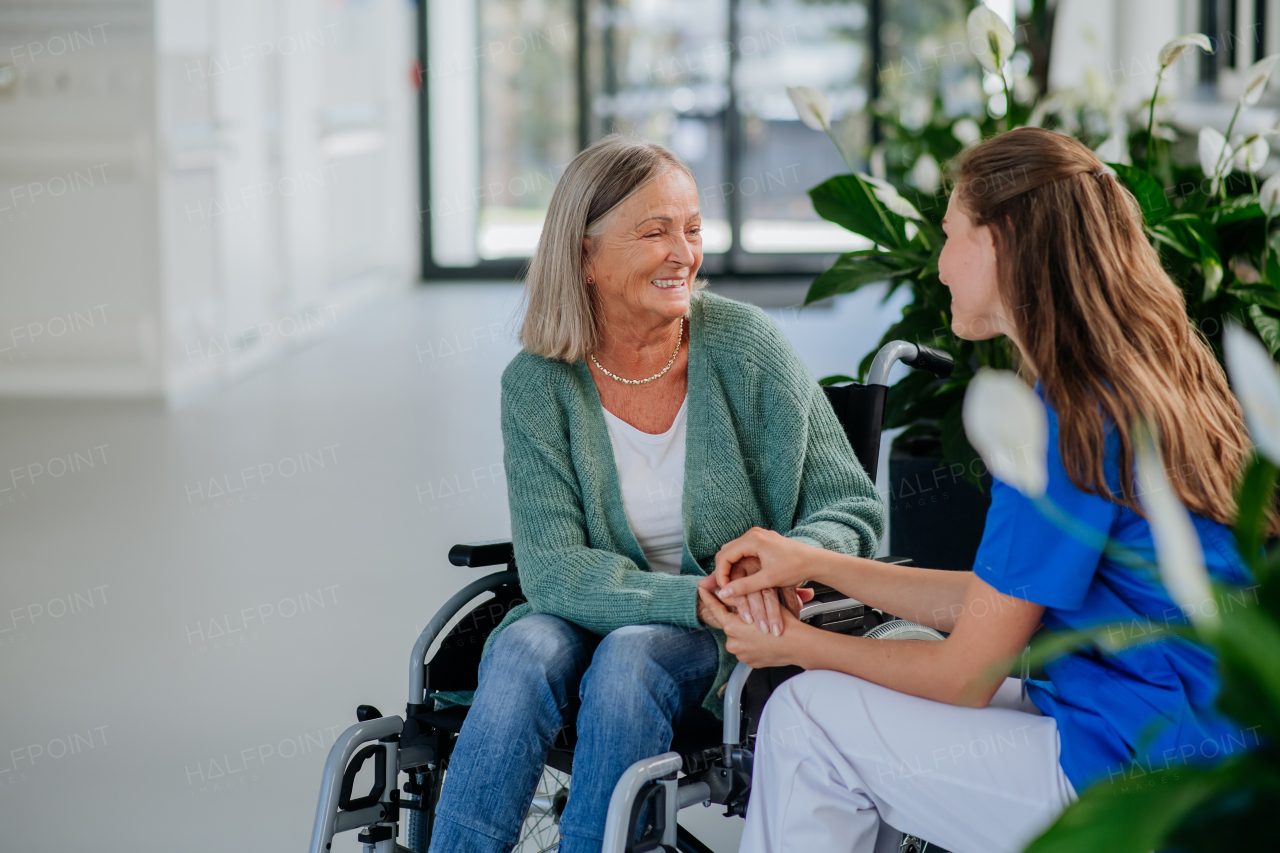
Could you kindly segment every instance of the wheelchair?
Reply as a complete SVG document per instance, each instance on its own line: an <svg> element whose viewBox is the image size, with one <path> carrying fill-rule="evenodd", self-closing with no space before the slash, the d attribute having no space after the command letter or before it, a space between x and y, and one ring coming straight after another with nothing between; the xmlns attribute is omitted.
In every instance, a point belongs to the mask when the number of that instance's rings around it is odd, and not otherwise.
<svg viewBox="0 0 1280 853"><path fill-rule="evenodd" d="M511 541L455 545L448 554L452 565L473 568L504 565L505 569L472 581L447 601L422 631L410 655L408 702L404 716L385 716L371 705L358 706L356 722L335 740L324 767L309 853L328 853L336 833L358 829L365 853L426 853L433 831L434 812L448 769L451 752L469 709L463 704L437 708L436 694L476 689L483 641L510 609L523 601ZM676 821L679 810L696 804L725 806L725 816L744 816L749 799L756 728L768 697L778 684L801 671L798 666L755 670L739 662L724 689L723 724L715 729L676 730L670 752L637 761L618 779L609 806L602 853L643 853L650 851L710 853L710 849ZM875 480L889 371L899 361L942 378L951 375L951 356L937 349L897 340L878 350L865 383L823 387L855 453L869 475ZM558 821L568 799L575 733L571 722L556 735L513 853L555 850L559 843ZM830 588L814 584L815 597L802 608L801 619L824 630L882 638L942 639L941 633L877 611ZM369 760L373 760L372 784L366 793L355 795L356 778ZM901 849L918 853L946 853L908 835ZM398 842L401 812L406 812L404 844ZM881 561L909 565L909 558L883 557ZM438 650L428 661L427 653L443 634Z"/></svg>

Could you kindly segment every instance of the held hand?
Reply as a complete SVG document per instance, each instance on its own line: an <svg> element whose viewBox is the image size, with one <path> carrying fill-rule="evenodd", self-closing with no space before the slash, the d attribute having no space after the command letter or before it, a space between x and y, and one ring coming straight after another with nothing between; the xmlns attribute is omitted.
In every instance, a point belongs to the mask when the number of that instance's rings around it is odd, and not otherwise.
<svg viewBox="0 0 1280 853"><path fill-rule="evenodd" d="M794 664L800 664L805 646L809 639L805 634L817 630L805 624L787 610L782 613L783 631L781 636L760 632L755 628L730 617L729 612L719 600L706 589L700 587L698 592L705 611L721 621L721 629L726 633L726 649L740 661L756 668Z"/></svg>
<svg viewBox="0 0 1280 853"><path fill-rule="evenodd" d="M803 588L787 587L782 589L766 588L753 592L750 596L723 601L737 612L745 624L755 624L759 630L780 635L784 627L781 617L778 599L780 594L785 607L794 615L799 616L802 604L812 599L814 590ZM740 560L730 568L729 578L736 580L759 571L761 567L759 559L753 556ZM712 593L718 589L714 573L702 579L697 586Z"/></svg>
<svg viewBox="0 0 1280 853"><path fill-rule="evenodd" d="M823 550L785 537L773 531L754 527L742 536L722 546L717 554L715 575L722 599L738 598L768 587L781 588L794 587L810 578L815 563L827 554ZM756 557L761 565L761 569L740 580L731 577L732 566L748 557Z"/></svg>

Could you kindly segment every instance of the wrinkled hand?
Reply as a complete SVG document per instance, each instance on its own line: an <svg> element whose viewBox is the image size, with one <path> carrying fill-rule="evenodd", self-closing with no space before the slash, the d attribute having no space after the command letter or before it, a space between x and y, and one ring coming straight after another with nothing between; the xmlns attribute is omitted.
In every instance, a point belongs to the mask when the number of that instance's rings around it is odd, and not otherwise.
<svg viewBox="0 0 1280 853"><path fill-rule="evenodd" d="M726 635L726 650L740 661L754 668L777 666L800 663L806 644L810 642L808 632L819 630L805 624L787 608L780 613L783 628L779 635L759 631L754 627L732 617L729 611L710 590L699 585L700 607L712 618L717 620Z"/></svg>
<svg viewBox="0 0 1280 853"><path fill-rule="evenodd" d="M822 549L790 539L772 531L754 526L743 535L721 547L716 556L716 569L714 575L718 588L715 593L725 604L741 610L745 601L749 600L755 592L772 588L785 590L794 589L808 578L817 561L826 555ZM759 569L741 577L734 575L733 567L746 560ZM802 589L796 590L798 600L808 601L813 592ZM799 601L792 607L792 602L787 600L789 609L798 617ZM778 634L784 626L778 625L773 633Z"/></svg>
<svg viewBox="0 0 1280 853"><path fill-rule="evenodd" d="M758 588L748 595L725 603L731 605L726 609L738 613L744 625L754 625L761 632L780 635L785 628L779 603L780 593L787 610L798 617L802 603L810 600L814 594L812 590L789 586L781 589L769 587ZM727 575L730 580L740 580L760 571L762 567L761 561L755 556L747 556L727 568ZM710 575L699 582L699 589L714 593L718 588L717 575ZM702 608L698 611L701 619Z"/></svg>

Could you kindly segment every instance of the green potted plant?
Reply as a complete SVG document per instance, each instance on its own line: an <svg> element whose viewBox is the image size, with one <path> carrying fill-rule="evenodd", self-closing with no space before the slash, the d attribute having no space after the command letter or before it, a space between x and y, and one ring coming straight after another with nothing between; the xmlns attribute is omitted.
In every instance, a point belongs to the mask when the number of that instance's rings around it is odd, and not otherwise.
<svg viewBox="0 0 1280 853"><path fill-rule="evenodd" d="M888 166L883 177L861 173L832 131L830 111L821 92L800 88L788 90L804 123L828 133L850 169L809 190L816 213L870 240L871 248L842 255L811 284L805 303L887 282L886 297L905 286L912 298L880 343L902 338L950 352L956 369L946 381L915 371L888 389L885 429L904 428L894 443L894 459L919 446L934 450L939 464L981 490L983 466L961 427L961 404L968 384L979 368L1013 368L1013 355L1007 340L967 341L952 335L949 293L938 278L937 261L943 238L939 224L947 203L946 190L912 197L904 180L926 156L935 167L985 135L1029 123L1073 132L1096 149L1142 206L1148 232L1171 276L1183 287L1189 316L1220 355L1225 319L1233 317L1256 332L1274 356L1280 353L1280 241L1273 240L1271 223L1280 213L1280 177L1258 185L1257 176L1270 154L1266 133L1234 134L1239 115L1258 102L1279 56L1263 58L1249 70L1226 136L1209 127L1199 131L1196 160L1184 163L1174 156L1179 133L1159 121L1160 83L1166 73L1188 50L1211 48L1207 37L1197 33L1173 40L1161 50L1155 91L1133 126L1098 83L1085 93L1058 92L1020 99L1011 59L1016 49L1013 34L1000 18L980 3L968 17L970 43L989 46L977 59L1003 85L1003 115L940 117L912 131L888 123L888 139L878 158ZM967 500L967 508L978 512L977 531L986 505ZM866 376L870 355L859 365L859 376ZM823 382L852 381L853 377L833 376ZM899 496L891 485L891 507Z"/></svg>

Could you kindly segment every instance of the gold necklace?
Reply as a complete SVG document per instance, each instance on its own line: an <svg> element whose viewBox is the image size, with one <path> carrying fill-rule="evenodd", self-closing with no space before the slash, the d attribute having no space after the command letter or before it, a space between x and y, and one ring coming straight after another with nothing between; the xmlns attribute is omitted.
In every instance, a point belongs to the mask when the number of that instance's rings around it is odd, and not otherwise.
<svg viewBox="0 0 1280 853"><path fill-rule="evenodd" d="M666 366L660 371L654 375L645 379L633 380L617 376L601 366L592 352L589 356L597 368L606 376L619 382L630 385L646 384L662 377L671 368L677 356L682 342L683 330L683 317L680 317L679 331L676 348Z"/></svg>

